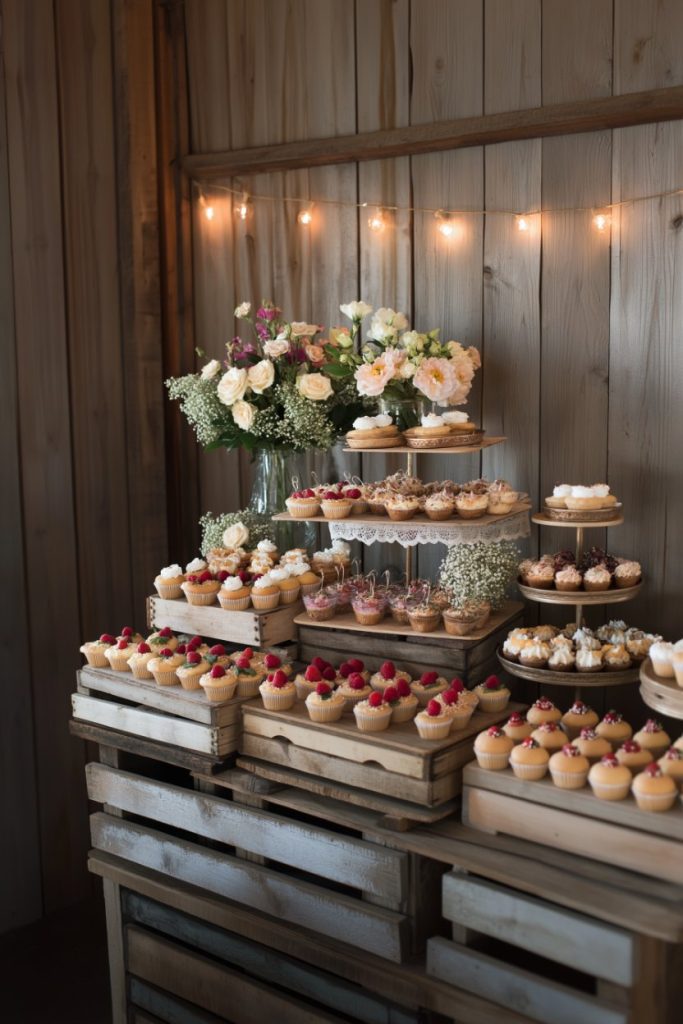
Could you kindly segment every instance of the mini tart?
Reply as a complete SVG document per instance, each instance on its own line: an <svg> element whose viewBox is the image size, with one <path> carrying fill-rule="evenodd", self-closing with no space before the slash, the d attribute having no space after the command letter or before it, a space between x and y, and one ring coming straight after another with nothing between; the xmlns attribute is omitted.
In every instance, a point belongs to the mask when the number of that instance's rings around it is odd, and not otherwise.
<svg viewBox="0 0 683 1024"><path fill-rule="evenodd" d="M554 783L558 788L569 789L579 789L585 787L590 767L588 759L582 755L577 747L570 743L566 743L562 748L550 757L549 768Z"/></svg>
<svg viewBox="0 0 683 1024"><path fill-rule="evenodd" d="M527 713L527 719L530 724L535 727L544 723L549 722L559 723L562 718L562 713L548 698L540 697L529 709Z"/></svg>
<svg viewBox="0 0 683 1024"><path fill-rule="evenodd" d="M606 738L598 735L593 728L586 727L581 730L578 736L573 741L580 751L582 755L588 758L589 762L594 763L607 755L612 754L612 746Z"/></svg>
<svg viewBox="0 0 683 1024"><path fill-rule="evenodd" d="M561 749L567 742L567 738L565 734L558 724L559 723L552 722L545 722L537 727L531 734L532 738L542 747L552 753L553 752Z"/></svg>
<svg viewBox="0 0 683 1024"><path fill-rule="evenodd" d="M448 689L448 681L443 677L438 677L435 683L431 685L425 685L419 680L411 682L408 676L411 691L417 699L420 706L424 708L430 700L435 698L445 690Z"/></svg>
<svg viewBox="0 0 683 1024"><path fill-rule="evenodd" d="M598 724L599 718L598 714L592 709L581 701L577 700L567 712L562 716L561 721L569 740L572 741L579 735L582 730L587 728L592 729Z"/></svg>
<svg viewBox="0 0 683 1024"><path fill-rule="evenodd" d="M548 662L548 669L555 671L572 671L575 666L575 655L571 647L559 646L552 649Z"/></svg>
<svg viewBox="0 0 683 1024"><path fill-rule="evenodd" d="M478 698L479 702L479 708L482 712L489 713L501 712L509 702L511 694L509 689L499 681L499 685L495 687L488 686L486 682L479 684L474 688L474 692Z"/></svg>
<svg viewBox="0 0 683 1024"><path fill-rule="evenodd" d="M580 647L577 651L575 665L577 672L600 672L603 668L603 661L602 650L595 650L585 647Z"/></svg>
<svg viewBox="0 0 683 1024"><path fill-rule="evenodd" d="M533 726L524 716L517 712L513 712L510 717L503 727L503 731L516 743L520 743L532 734L533 730Z"/></svg>
<svg viewBox="0 0 683 1024"><path fill-rule="evenodd" d="M182 585L182 589L189 604L196 606L205 606L213 604L221 587L220 581L213 579L202 582L193 582L188 579Z"/></svg>
<svg viewBox="0 0 683 1024"><path fill-rule="evenodd" d="M657 762L663 774L668 775L673 778L680 790L683 792L683 751L675 747L671 747Z"/></svg>
<svg viewBox="0 0 683 1024"><path fill-rule="evenodd" d="M183 664L185 660L183 655L173 653L168 657L156 656L149 661L147 666L158 686L170 686L178 684L177 669Z"/></svg>
<svg viewBox="0 0 683 1024"><path fill-rule="evenodd" d="M446 520L452 517L455 511L455 501L453 496L445 492L437 492L427 497L424 504L424 510L429 519L440 521Z"/></svg>
<svg viewBox="0 0 683 1024"><path fill-rule="evenodd" d="M478 734L475 740L473 749L480 767L490 770L503 770L508 766L509 758L514 745L514 741L497 726L493 726L487 730Z"/></svg>
<svg viewBox="0 0 683 1024"><path fill-rule="evenodd" d="M631 666L632 660L624 644L608 644L603 650L603 662L606 671L613 671L626 670Z"/></svg>
<svg viewBox="0 0 683 1024"><path fill-rule="evenodd" d="M105 651L105 656L112 670L120 672L125 672L130 671L129 661L136 651L136 645L128 642L124 647L120 647L118 643L108 647Z"/></svg>
<svg viewBox="0 0 683 1024"><path fill-rule="evenodd" d="M652 760L651 753L643 749L637 741L633 740L628 740L620 746L616 752L616 756L620 764L625 765L634 775L643 770Z"/></svg>
<svg viewBox="0 0 683 1024"><path fill-rule="evenodd" d="M271 679L267 677L259 686L259 690L264 706L267 710L275 711L288 710L294 705L297 697L297 693L296 688L293 682L289 681L280 687L275 685Z"/></svg>
<svg viewBox="0 0 683 1024"><path fill-rule="evenodd" d="M651 755L651 760L656 760L660 757L668 750L671 745L671 740L660 723L653 719L648 719L643 728L634 734L633 739L645 750Z"/></svg>
<svg viewBox="0 0 683 1024"><path fill-rule="evenodd" d="M599 799L610 801L616 801L624 799L628 796L632 781L632 775L628 768L619 762L614 754L605 754L598 763L594 763L589 770L588 781L595 796Z"/></svg>
<svg viewBox="0 0 683 1024"><path fill-rule="evenodd" d="M546 666L551 653L551 649L548 643L535 637L523 644L519 652L518 661L524 666L534 668L542 668Z"/></svg>
<svg viewBox="0 0 683 1024"><path fill-rule="evenodd" d="M614 710L609 710L595 728L596 733L609 741L612 747L613 751L615 751L632 736L632 727L626 722L621 714Z"/></svg>
<svg viewBox="0 0 683 1024"><path fill-rule="evenodd" d="M369 704L367 699L354 704L353 711L358 729L364 732L372 732L383 731L388 728L392 715L392 710L390 706L386 704L382 704L376 707Z"/></svg>
<svg viewBox="0 0 683 1024"><path fill-rule="evenodd" d="M547 774L550 756L547 750L539 745L533 737L528 736L519 744L513 747L509 756L509 763L516 777L528 781L538 781Z"/></svg>
<svg viewBox="0 0 683 1024"><path fill-rule="evenodd" d="M230 700L235 696L235 692L237 688L237 681L231 672L219 678L212 677L211 672L207 672L199 680L200 686L203 690L207 698L211 702L216 702Z"/></svg>
<svg viewBox="0 0 683 1024"><path fill-rule="evenodd" d="M670 810L678 795L678 788L673 778L669 775L665 775L658 764L652 762L639 774L633 780L631 788L639 809L648 812L662 812Z"/></svg>

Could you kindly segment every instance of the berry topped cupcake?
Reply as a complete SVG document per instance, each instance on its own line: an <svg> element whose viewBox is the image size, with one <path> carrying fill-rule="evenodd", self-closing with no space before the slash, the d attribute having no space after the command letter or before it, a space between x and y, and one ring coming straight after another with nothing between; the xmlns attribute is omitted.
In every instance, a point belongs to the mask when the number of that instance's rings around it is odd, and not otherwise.
<svg viewBox="0 0 683 1024"><path fill-rule="evenodd" d="M551 752L561 749L565 744L567 740L566 735L557 722L551 721L546 721L535 728L531 735L543 748Z"/></svg>
<svg viewBox="0 0 683 1024"><path fill-rule="evenodd" d="M214 644L203 655L205 661L211 666L215 664L219 664L223 666L229 665L231 660L224 647L222 644Z"/></svg>
<svg viewBox="0 0 683 1024"><path fill-rule="evenodd" d="M216 663L211 669L200 678L200 685L209 701L214 702L229 700L233 699L238 684L234 674L226 672L226 667Z"/></svg>
<svg viewBox="0 0 683 1024"><path fill-rule="evenodd" d="M540 697L529 709L527 716L528 721L534 726L540 725L545 722L559 722L562 718L562 713L547 697Z"/></svg>
<svg viewBox="0 0 683 1024"><path fill-rule="evenodd" d="M253 665L251 659L244 657L240 657L232 666L231 673L237 681L237 696L244 698L250 698L257 695L259 686L267 674L265 670L259 666Z"/></svg>
<svg viewBox="0 0 683 1024"><path fill-rule="evenodd" d="M136 645L142 642L144 638L140 633L135 631L131 626L124 626L116 637L117 641L126 640L128 643Z"/></svg>
<svg viewBox="0 0 683 1024"><path fill-rule="evenodd" d="M86 658L88 665L97 668L105 668L109 667L105 651L115 644L116 638L110 634L105 633L100 636L98 640L86 642L80 647L80 651Z"/></svg>
<svg viewBox="0 0 683 1024"><path fill-rule="evenodd" d="M658 763L663 773L672 777L683 793L683 751L672 746L659 760Z"/></svg>
<svg viewBox="0 0 683 1024"><path fill-rule="evenodd" d="M526 720L525 716L517 712L513 712L504 726L503 730L516 744L531 736L534 727Z"/></svg>
<svg viewBox="0 0 683 1024"><path fill-rule="evenodd" d="M360 674L365 682L369 684L370 676L370 672L366 669L363 661L355 657L344 662L339 666L338 673L338 683L341 683L353 674Z"/></svg>
<svg viewBox="0 0 683 1024"><path fill-rule="evenodd" d="M313 489L310 488L296 491L286 500L287 510L292 518L301 519L309 518L317 516L320 512L320 502Z"/></svg>
<svg viewBox="0 0 683 1024"><path fill-rule="evenodd" d="M490 770L504 770L508 765L509 757L514 745L513 740L505 734L499 726L493 726L485 731L478 734L474 743L474 752L480 767Z"/></svg>
<svg viewBox="0 0 683 1024"><path fill-rule="evenodd" d="M273 673L269 674L265 680L260 684L259 689L263 702L264 707L268 710L279 711L291 709L296 699L296 686L281 669L276 669Z"/></svg>
<svg viewBox="0 0 683 1024"><path fill-rule="evenodd" d="M652 759L651 753L643 749L635 739L627 740L616 750L616 756L620 764L625 765L634 775L642 770L649 764Z"/></svg>
<svg viewBox="0 0 683 1024"><path fill-rule="evenodd" d="M620 763L616 756L612 753L607 753L600 758L599 762L594 763L589 771L588 780L595 796L600 799L612 801L625 799L628 795L631 784L632 776L628 768Z"/></svg>
<svg viewBox="0 0 683 1024"><path fill-rule="evenodd" d="M129 660L135 653L136 645L128 642L125 638L118 641L113 645L106 649L105 654L111 668L115 671L123 672L130 671Z"/></svg>
<svg viewBox="0 0 683 1024"><path fill-rule="evenodd" d="M570 742L574 740L584 728L593 728L598 724L599 718L596 712L587 705L582 700L576 700L570 709L562 716L561 720Z"/></svg>
<svg viewBox="0 0 683 1024"><path fill-rule="evenodd" d="M287 678L291 677L293 673L293 666L289 663L284 663L281 658L277 655L269 652L264 655L263 660L263 665L269 674L279 670L283 671Z"/></svg>
<svg viewBox="0 0 683 1024"><path fill-rule="evenodd" d="M157 652L164 648L175 650L179 642L170 628L171 627L164 627L146 637L146 642L150 645L153 651ZM202 643L200 637L198 642Z"/></svg>
<svg viewBox="0 0 683 1024"><path fill-rule="evenodd" d="M311 721L318 723L324 723L336 721L341 717L345 707L345 698L331 687L329 683L320 681L315 688L306 698L305 702Z"/></svg>
<svg viewBox="0 0 683 1024"><path fill-rule="evenodd" d="M479 700L480 711L489 712L498 712L504 709L509 701L511 695L509 690L505 684L496 675L491 675L481 684L474 688Z"/></svg>
<svg viewBox="0 0 683 1024"><path fill-rule="evenodd" d="M207 568L198 574L190 573L182 585L182 589L189 604L196 606L207 606L213 604L222 585Z"/></svg>
<svg viewBox="0 0 683 1024"><path fill-rule="evenodd" d="M588 758L589 762L594 763L598 761L607 755L612 753L612 747L609 741L603 736L599 736L593 728L587 727L580 730L579 736L574 739L573 741L583 755Z"/></svg>
<svg viewBox="0 0 683 1024"><path fill-rule="evenodd" d="M363 675L357 672L353 672L343 679L338 687L338 692L343 696L346 702L345 710L352 710L353 706L361 701L366 700L373 691L368 682L364 679Z"/></svg>
<svg viewBox="0 0 683 1024"><path fill-rule="evenodd" d="M547 773L550 755L532 736L526 736L521 743L514 747L510 753L509 763L516 777L528 781L541 780Z"/></svg>
<svg viewBox="0 0 683 1024"><path fill-rule="evenodd" d="M399 680L397 686L387 686L384 691L383 696L384 701L392 710L392 724L399 724L410 720L415 716L418 706L417 698L410 691L409 684L404 680ZM404 693L399 692L399 684L401 684L401 689Z"/></svg>
<svg viewBox="0 0 683 1024"><path fill-rule="evenodd" d="M446 712L442 704L431 698L424 709L415 716L415 724L422 739L434 741L445 739L449 734L453 720Z"/></svg>
<svg viewBox="0 0 683 1024"><path fill-rule="evenodd" d="M403 679L410 684L410 676L407 672L397 669L392 661L385 661L381 666L379 670L370 677L370 684L374 690L382 691L388 686L395 686L399 679Z"/></svg>
<svg viewBox="0 0 683 1024"><path fill-rule="evenodd" d="M336 674L332 666L324 662L321 668L313 662L305 669L304 673L298 673L294 680L298 698L304 701L308 695L315 690L317 684L321 682L334 683L336 678ZM329 677L331 672L331 678L325 678L324 673ZM318 659L322 662L324 659Z"/></svg>
<svg viewBox="0 0 683 1024"><path fill-rule="evenodd" d="M570 743L565 743L561 750L556 752L550 757L549 768L554 784L560 788L567 789L579 789L586 785L590 766L587 758L582 755L577 747Z"/></svg>
<svg viewBox="0 0 683 1024"><path fill-rule="evenodd" d="M664 729L661 723L654 719L648 719L642 729L637 732L633 737L635 741L639 743L642 748L650 753L652 759L655 760L664 754L671 744L670 738Z"/></svg>
<svg viewBox="0 0 683 1024"><path fill-rule="evenodd" d="M369 694L368 698L357 703L352 707L358 729L364 732L371 732L384 731L388 727L392 717L392 709L388 704L384 703L383 694L378 691L374 691Z"/></svg>
<svg viewBox="0 0 683 1024"><path fill-rule="evenodd" d="M420 678L411 683L410 687L412 692L416 697L420 705L424 707L432 699L433 699L448 688L448 681L443 677L439 676L436 671L429 671L422 674Z"/></svg>
<svg viewBox="0 0 683 1024"><path fill-rule="evenodd" d="M178 684L177 670L185 661L185 656L177 653L167 647L161 650L157 655L148 662L148 667L158 686L172 686Z"/></svg>
<svg viewBox="0 0 683 1024"><path fill-rule="evenodd" d="M183 689L190 691L200 690L200 680L203 675L210 670L210 664L202 658L201 654L197 651L186 652L184 663L175 671Z"/></svg>
<svg viewBox="0 0 683 1024"><path fill-rule="evenodd" d="M130 658L128 664L133 675L136 679L143 680L149 680L153 678L152 674L149 670L148 665L149 661L155 656L149 644L143 641L136 646L135 652Z"/></svg>
<svg viewBox="0 0 683 1024"><path fill-rule="evenodd" d="M632 736L632 727L624 719L621 713L611 708L604 716L595 729L596 733L609 741L614 751Z"/></svg>
<svg viewBox="0 0 683 1024"><path fill-rule="evenodd" d="M643 771L634 778L631 788L639 809L650 812L661 812L669 810L673 805L678 794L678 789L672 777L663 773L660 767L655 761L645 767Z"/></svg>

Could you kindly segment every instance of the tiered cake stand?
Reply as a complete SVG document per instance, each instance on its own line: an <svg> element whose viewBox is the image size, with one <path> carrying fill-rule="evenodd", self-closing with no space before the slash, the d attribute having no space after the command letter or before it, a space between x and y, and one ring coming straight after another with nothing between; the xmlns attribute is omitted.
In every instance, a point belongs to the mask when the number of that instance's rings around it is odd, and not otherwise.
<svg viewBox="0 0 683 1024"><path fill-rule="evenodd" d="M679 687L675 678L662 678L655 673L650 659L648 657L643 663L640 669L640 693L644 703L659 713L672 718L683 719L683 687Z"/></svg>
<svg viewBox="0 0 683 1024"><path fill-rule="evenodd" d="M526 667L505 657L500 649L497 655L501 664L510 675L546 686L574 686L576 700L580 698L582 690L600 688L635 683L638 679L638 668L614 671L603 670L595 673L583 673L575 671L555 671L548 669ZM614 604L632 600L640 592L641 584L628 588L618 588L597 592L566 592L530 587L518 583L518 588L525 598L537 603L574 607L574 621L580 626L584 620L584 607L589 606ZM625 520L620 513L601 519L577 521L566 521L554 518L545 513L534 514L531 518L532 522L545 527L571 529L575 530L575 547L577 562L583 553L585 529L603 529L621 525Z"/></svg>

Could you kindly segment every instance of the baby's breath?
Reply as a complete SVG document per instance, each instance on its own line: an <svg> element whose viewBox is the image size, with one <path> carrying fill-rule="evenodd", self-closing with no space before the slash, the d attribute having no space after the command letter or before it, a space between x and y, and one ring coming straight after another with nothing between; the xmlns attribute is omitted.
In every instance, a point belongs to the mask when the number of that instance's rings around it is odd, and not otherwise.
<svg viewBox="0 0 683 1024"><path fill-rule="evenodd" d="M218 515L208 512L201 517L199 524L202 530L201 551L204 556L211 549L223 546L223 534L227 528L241 522L249 531L249 547L253 549L262 539L274 540L273 525L269 516L261 515L249 509L244 510Z"/></svg>
<svg viewBox="0 0 683 1024"><path fill-rule="evenodd" d="M521 551L513 541L500 541L491 543L480 542L472 544L452 545L439 570L439 582L449 593L454 603L461 603L468 600L487 601L495 608L502 603L516 574Z"/></svg>
<svg viewBox="0 0 683 1024"><path fill-rule="evenodd" d="M182 410L195 431L198 441L203 445L211 445L217 441L221 433L220 424L226 411L217 397L215 380L203 380L200 375L193 374L178 378L172 378L166 381L170 398L180 400Z"/></svg>

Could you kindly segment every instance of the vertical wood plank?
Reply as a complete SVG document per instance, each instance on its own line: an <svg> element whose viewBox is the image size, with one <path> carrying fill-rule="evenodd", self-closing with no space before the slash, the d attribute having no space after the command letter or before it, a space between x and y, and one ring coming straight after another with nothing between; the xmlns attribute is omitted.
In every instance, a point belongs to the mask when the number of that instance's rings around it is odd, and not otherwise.
<svg viewBox="0 0 683 1024"><path fill-rule="evenodd" d="M26 580L22 507L16 343L15 326L5 90L5 71L2 49L0 49L0 321L3 325L3 343L0 347L0 459L4 468L3 500L0 504L0 572L10 600L5 601L0 628L0 654L3 664L13 666L12 672L4 672L0 678L0 698L9 712L0 723L0 806L6 821L11 822L0 845L0 872L3 878L3 898L0 902L0 933L26 924L40 917L42 911L39 836L33 723L32 718Z"/></svg>
<svg viewBox="0 0 683 1024"><path fill-rule="evenodd" d="M411 51L413 66L413 84L410 115L412 125L442 119L481 114L483 107L483 0L425 0L411 8ZM420 331L440 327L442 340L456 339L466 346L476 345L484 357L482 327L483 218L478 214L459 214L460 234L448 240L439 235L433 214L417 212L414 217L413 257L414 277L414 325ZM411 169L414 206L434 209L479 210L483 209L483 148L477 147L466 150L411 157ZM427 456L420 459L419 473L426 480L449 478L464 481L480 475L480 457L475 455L452 457ZM446 550L442 546L428 545L418 552L419 575L434 577ZM480 418L480 371L466 409L475 422Z"/></svg>
<svg viewBox="0 0 683 1024"><path fill-rule="evenodd" d="M106 925L112 1013L112 1024L125 1024L128 1019L127 1012L126 974L123 927L120 892L120 885L104 877L102 881L106 916Z"/></svg>
<svg viewBox="0 0 683 1024"><path fill-rule="evenodd" d="M636 0L614 0L614 94L620 94L674 86L683 83L683 51L679 42L683 36L683 6L675 0L652 0L646 3Z"/></svg>
<svg viewBox="0 0 683 1024"><path fill-rule="evenodd" d="M132 569L133 609L138 622L153 578L168 558L164 424L165 395L163 385L158 180L154 70L154 27L153 0L123 0L110 6L112 13L117 163L119 263L124 373L123 379L127 427L128 507Z"/></svg>
<svg viewBox="0 0 683 1024"><path fill-rule="evenodd" d="M81 640L73 495L65 313L55 40L52 4L26 5L16 0L3 3L3 44L5 48L15 315L27 578L40 584L32 587L29 609L29 632L32 652L35 739L39 794L44 909L50 911L76 901L88 891L85 861L87 830L82 744L74 743L68 732L69 700ZM46 635L50 638L50 658L44 657Z"/></svg>

